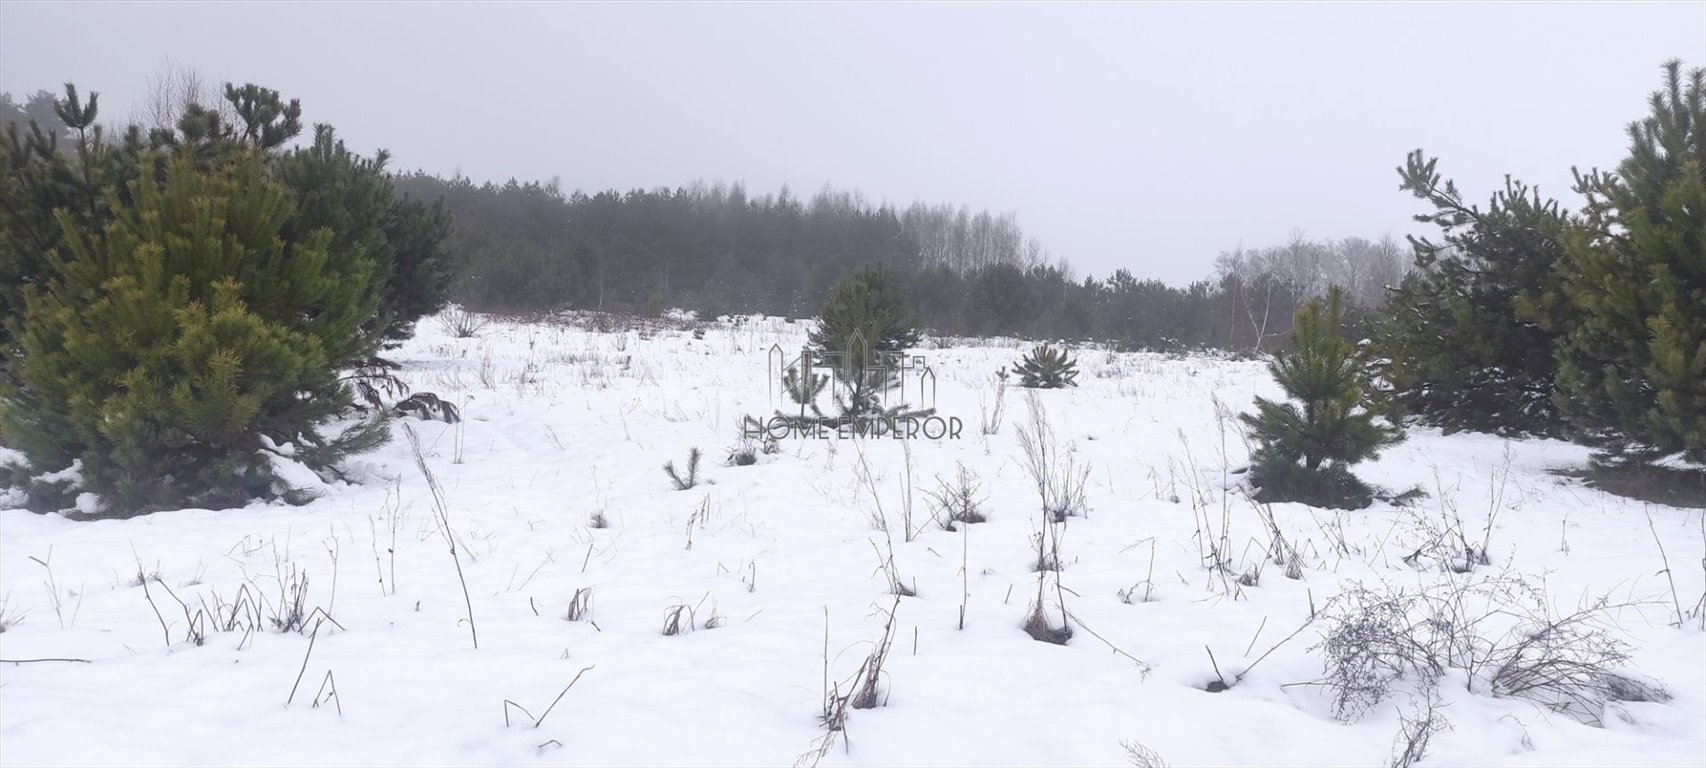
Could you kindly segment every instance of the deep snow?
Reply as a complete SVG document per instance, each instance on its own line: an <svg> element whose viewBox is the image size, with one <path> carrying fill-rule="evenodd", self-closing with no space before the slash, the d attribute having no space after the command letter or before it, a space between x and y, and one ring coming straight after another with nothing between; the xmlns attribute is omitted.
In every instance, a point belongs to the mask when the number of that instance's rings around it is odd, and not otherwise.
<svg viewBox="0 0 1706 768"><path fill-rule="evenodd" d="M1275 520L1302 555L1301 579L1264 560L1270 537L1232 473L1248 456L1233 415L1277 390L1260 361L1080 350L1078 388L1040 393L1061 448L1087 469L1088 514L1063 526L1061 590L1077 634L1064 647L1034 641L1019 629L1036 588L1037 499L1015 437L1027 414L1024 390L1009 389L1000 432L980 435L981 408L994 404L993 374L1022 353L1014 340L951 340L920 349L938 378L937 410L967 425L960 441L790 440L752 466L724 466L740 416L770 414L766 351L800 346L805 325L760 318L706 325L699 339L685 322L599 332L577 322L494 323L475 338L454 338L430 320L399 353L406 382L462 406L463 424L399 420L395 441L353 463L354 484L334 483L309 505L171 511L128 520L77 521L0 509L0 590L11 625L0 637L0 659L81 658L90 663L0 664L0 754L9 765L450 764L789 765L817 748L827 655L831 681L846 680L865 658L894 600L878 564L888 539L871 517L887 518L899 577L918 592L899 601L892 649L881 682L887 706L854 711L821 765L1125 764L1124 740L1142 744L1173 765L1380 765L1412 700L1402 690L1354 724L1336 722L1320 685L1319 623L1277 648L1229 692L1206 693L1205 684L1244 669L1349 584L1408 589L1504 574L1537 584L1563 613L1602 595L1639 604L1609 616L1634 651L1627 671L1662 683L1675 697L1666 703L1614 703L1596 728L1523 700L1470 692L1450 675L1439 690L1451 728L1436 734L1423 765L1706 765L1706 638L1697 619L1672 627L1706 592L1702 510L1646 505L1600 492L1550 471L1583 464L1587 451L1566 443L1410 430L1408 440L1357 471L1375 485L1430 494L1406 510L1384 503L1352 513L1275 504ZM205 646L186 642L187 620L168 588L192 608L230 601L245 582L267 596L269 614L292 568L309 579L305 605L335 617L316 632L208 632ZM1493 512L1488 564L1458 575L1427 556L1406 564L1454 506L1476 544ZM980 481L989 521L951 532L931 523L927 492L963 464ZM444 494L479 637L474 649L461 584L403 426L415 428ZM1234 574L1262 567L1252 587L1204 568L1203 540L1228 541ZM659 467L704 449L701 485L678 492ZM564 620L573 594L591 588L591 621ZM664 637L666 613L683 604L694 631ZM537 716L587 667L538 728L506 699ZM910 452L913 540L902 530ZM862 456L879 491L880 513L859 471ZM330 672L338 698L317 695ZM965 560L965 629L958 630ZM1657 536L1673 569L1663 575Z"/></svg>

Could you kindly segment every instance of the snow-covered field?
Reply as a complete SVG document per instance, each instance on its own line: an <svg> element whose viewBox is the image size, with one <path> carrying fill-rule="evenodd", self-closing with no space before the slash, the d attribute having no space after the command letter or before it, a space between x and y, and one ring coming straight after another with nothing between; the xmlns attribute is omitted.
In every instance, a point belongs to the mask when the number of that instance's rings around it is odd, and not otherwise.
<svg viewBox="0 0 1706 768"><path fill-rule="evenodd" d="M1706 591L1701 510L1641 505L1551 473L1586 460L1579 446L1421 431L1357 471L1380 487L1428 491L1415 505L1340 512L1274 504L1271 515L1298 567L1290 574L1270 557L1274 536L1233 475L1249 454L1232 415L1277 390L1260 362L1082 350L1078 388L1040 392L1059 450L1084 470L1088 513L1055 527L1063 569L1046 575L1045 606L1057 626L1065 609L1075 634L1064 646L1034 640L1020 628L1038 591L1036 536L1045 526L1017 437L1029 415L1023 390L1008 390L1004 424L984 436L981 411L995 404L994 371L1018 360L1018 342L926 344L940 414L965 423L960 440L787 440L752 466L724 465L740 416L771 413L766 350L801 346L804 325L759 318L741 323L598 332L574 323L492 324L476 338L455 338L430 320L399 354L407 383L463 406L462 425L400 419L391 444L356 461L352 477L307 505L176 511L95 523L0 509L0 590L5 602L0 658L85 660L0 665L0 755L6 765L455 764L691 765L1126 764L1126 741L1174 765L1378 765L1390 760L1402 722L1426 708L1412 678L1354 722L1336 720L1319 646L1334 596L1358 584L1389 594L1524 581L1555 618L1608 597L1596 624L1631 648L1618 671L1665 686L1668 702L1615 702L1582 718L1495 691L1489 671L1446 670L1437 694L1448 729L1435 732L1422 765L1701 765L1706 762L1706 637L1691 610ZM877 708L851 709L834 743L824 744L825 681L843 691L884 636L894 610ZM963 465L980 486L988 521L950 531L932 521L931 492ZM678 491L660 467L705 451L699 486ZM411 424L445 501L439 511L403 431ZM271 625L299 595L306 627L279 633ZM1488 543L1487 563L1459 562L1460 542ZM892 547L893 572L916 596L895 598L883 565ZM586 609L576 622L565 618L579 589Z"/></svg>

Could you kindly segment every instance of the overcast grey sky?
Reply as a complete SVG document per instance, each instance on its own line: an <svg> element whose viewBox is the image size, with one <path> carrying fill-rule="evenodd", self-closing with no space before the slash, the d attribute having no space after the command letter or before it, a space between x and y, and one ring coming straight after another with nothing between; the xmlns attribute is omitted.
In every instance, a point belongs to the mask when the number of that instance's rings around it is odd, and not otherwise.
<svg viewBox="0 0 1706 768"><path fill-rule="evenodd" d="M307 120L333 123L354 147L392 149L395 167L492 179L560 177L566 189L680 186L698 179L745 182L751 193L773 191L785 183L804 196L827 183L899 204L919 199L1016 212L1026 229L1083 273L1106 274L1119 267L1177 283L1204 276L1221 249L1280 243L1294 227L1318 237L1409 233L1418 202L1399 192L1394 168L1417 146L1441 157L1440 169L1480 200L1509 172L1573 203L1569 166L1614 165L1625 149L1624 126L1641 115L1666 57L1706 67L1706 2L1647 3L703 4L437 3L28 3L0 2L0 89L18 95L70 81L101 92L104 117L123 118L165 57L214 78L257 82L302 100Z"/></svg>

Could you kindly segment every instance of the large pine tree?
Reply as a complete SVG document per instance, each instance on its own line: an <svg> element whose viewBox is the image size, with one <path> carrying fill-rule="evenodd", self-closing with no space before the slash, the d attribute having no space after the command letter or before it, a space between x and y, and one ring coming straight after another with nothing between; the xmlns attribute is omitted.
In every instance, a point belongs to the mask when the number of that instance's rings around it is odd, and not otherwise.
<svg viewBox="0 0 1706 768"><path fill-rule="evenodd" d="M310 464L333 460L353 444L325 441L317 425L349 406L348 394L326 352L346 347L377 306L371 257L332 250L329 229L296 241L281 236L295 211L286 188L267 176L262 159L254 152L233 155L216 170L204 170L187 154L170 161L164 179L142 178L132 184L132 202L107 194L114 220L98 232L80 231L71 215L60 213L68 253L40 286L29 291L17 373L23 396L6 398L4 432L39 467L56 467L80 458L88 488L100 494L113 512L130 512L189 504L226 506L290 491L276 484L263 450L291 443Z"/></svg>
<svg viewBox="0 0 1706 768"><path fill-rule="evenodd" d="M289 492L271 477L265 450L283 450L317 469L384 438L383 414L334 439L320 435L318 427L350 406L351 384L375 407L383 391L402 392L377 354L384 344L407 336L415 320L443 305L450 283L449 225L444 210L396 195L381 156L370 161L346 150L327 126L318 126L311 146L292 150L287 145L300 131L300 106L268 89L251 85L224 89L232 122L197 104L186 107L174 130L130 128L118 142L108 141L95 125L96 103L69 86L59 111L71 141L39 129L8 126L0 162L0 322L8 329L0 387L0 439L25 451L35 471L50 472L81 459L87 484L117 513L184 504L225 505Z"/></svg>
<svg viewBox="0 0 1706 768"><path fill-rule="evenodd" d="M1569 241L1564 292L1578 317L1559 350L1559 403L1586 440L1600 448L1602 461L1646 461L1680 454L1697 463L1706 463L1706 71L1696 69L1684 75L1679 61L1665 63L1665 88L1651 95L1651 116L1629 125L1630 153L1612 173L1577 174L1578 191L1587 196L1587 229Z"/></svg>
<svg viewBox="0 0 1706 768"><path fill-rule="evenodd" d="M1563 325L1556 292L1559 281L1557 269L1572 222L1555 201L1541 197L1538 191L1507 177L1504 189L1494 193L1485 208L1466 202L1454 184L1435 171L1436 161L1416 150L1399 171L1403 189L1428 202L1434 211L1414 217L1441 229L1441 242L1412 236L1417 269L1400 284L1376 325L1377 369L1397 401L1417 420L1452 431L1465 430L1509 434L1553 434L1562 424L1553 400L1555 369L1553 349Z"/></svg>

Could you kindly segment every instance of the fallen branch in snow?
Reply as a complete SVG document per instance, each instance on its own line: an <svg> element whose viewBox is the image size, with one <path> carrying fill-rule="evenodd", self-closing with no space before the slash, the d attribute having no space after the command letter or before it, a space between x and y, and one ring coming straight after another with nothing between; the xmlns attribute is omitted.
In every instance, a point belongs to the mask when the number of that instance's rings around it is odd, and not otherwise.
<svg viewBox="0 0 1706 768"><path fill-rule="evenodd" d="M0 663L20 664L29 663L63 662L70 663L92 663L91 660L78 658L37 658L33 659L0 659Z"/></svg>

